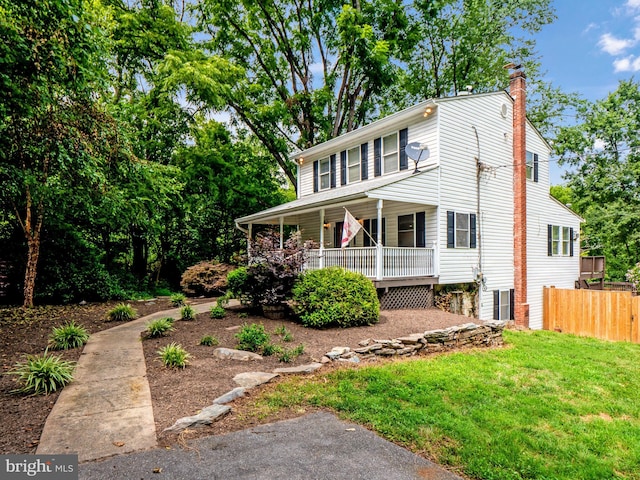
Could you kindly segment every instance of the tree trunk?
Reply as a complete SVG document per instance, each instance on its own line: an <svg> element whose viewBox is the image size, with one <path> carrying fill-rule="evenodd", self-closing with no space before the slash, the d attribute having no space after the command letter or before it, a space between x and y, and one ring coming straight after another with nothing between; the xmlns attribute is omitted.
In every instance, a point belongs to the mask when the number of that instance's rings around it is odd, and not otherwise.
<svg viewBox="0 0 640 480"><path fill-rule="evenodd" d="M147 263L146 240L143 230L137 226L131 226L131 234L133 255L132 268L132 274L140 281L146 277L147 271Z"/></svg>
<svg viewBox="0 0 640 480"><path fill-rule="evenodd" d="M28 250L26 272L25 270L24 289L24 300L23 307L28 308L32 308L34 305L33 301L34 297L35 282L37 273L37 268L40 249L40 242L39 230L32 235L27 234Z"/></svg>

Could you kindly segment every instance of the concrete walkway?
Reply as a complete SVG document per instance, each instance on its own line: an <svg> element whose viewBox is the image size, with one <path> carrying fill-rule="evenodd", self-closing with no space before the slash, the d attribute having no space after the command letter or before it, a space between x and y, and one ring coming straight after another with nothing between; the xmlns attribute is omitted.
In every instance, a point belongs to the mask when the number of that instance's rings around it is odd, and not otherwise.
<svg viewBox="0 0 640 480"><path fill-rule="evenodd" d="M36 454L78 454L79 463L114 455L152 448L157 445L155 425L149 384L146 377L146 367L140 333L146 329L146 325L150 320L166 317L180 318L180 308L163 311L93 334L85 346L76 368L73 382L63 389L46 422ZM215 302L191 305L198 314L208 311Z"/></svg>

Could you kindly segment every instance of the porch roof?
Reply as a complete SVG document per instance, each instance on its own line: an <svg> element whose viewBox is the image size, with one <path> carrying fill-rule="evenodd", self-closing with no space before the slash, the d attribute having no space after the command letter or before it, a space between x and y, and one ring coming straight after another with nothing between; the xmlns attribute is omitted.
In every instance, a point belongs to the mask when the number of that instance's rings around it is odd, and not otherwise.
<svg viewBox="0 0 640 480"><path fill-rule="evenodd" d="M374 192L378 189L414 176L411 169L393 174L359 182L354 184L326 190L299 198L293 201L236 219L235 223L239 225L253 223L278 223L280 216L296 215L328 206L342 204L372 197L379 198Z"/></svg>

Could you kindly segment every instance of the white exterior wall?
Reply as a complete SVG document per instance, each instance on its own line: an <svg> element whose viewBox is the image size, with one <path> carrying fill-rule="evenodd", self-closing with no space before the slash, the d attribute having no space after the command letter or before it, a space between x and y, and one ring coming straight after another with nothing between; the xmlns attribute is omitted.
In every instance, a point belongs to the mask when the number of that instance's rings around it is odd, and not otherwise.
<svg viewBox="0 0 640 480"><path fill-rule="evenodd" d="M512 164L512 103L504 93L466 97L463 102L449 101L439 103L441 150L440 219L440 284L474 282L474 268L480 266L480 255L482 255L482 271L485 281L485 290L481 289L479 296L479 318L490 320L493 316L493 290L507 290L513 288L513 187L512 169L506 166ZM478 186L476 174L476 159L478 155L481 162L489 167L481 175L479 184L480 194L480 211L477 215L477 249L447 248L447 210L462 213L476 213L478 209ZM501 112L502 105L507 105L507 115L503 116Z"/></svg>
<svg viewBox="0 0 640 480"><path fill-rule="evenodd" d="M571 289L575 288L575 281L579 278L580 244L580 239L573 240L574 256L548 256L548 224L573 228L575 236L579 236L580 228L580 220L578 216L551 198L549 192L549 157L547 147L533 129L527 125L527 150L539 154L539 170L538 183L527 180L527 293L530 312L529 321L531 329L541 329L543 320L543 286L550 286Z"/></svg>

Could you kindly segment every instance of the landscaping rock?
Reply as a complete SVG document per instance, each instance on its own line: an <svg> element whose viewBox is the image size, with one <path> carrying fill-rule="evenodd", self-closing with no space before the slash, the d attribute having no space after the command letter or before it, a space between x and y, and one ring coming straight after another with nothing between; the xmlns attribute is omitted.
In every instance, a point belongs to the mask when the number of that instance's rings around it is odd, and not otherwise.
<svg viewBox="0 0 640 480"><path fill-rule="evenodd" d="M242 387L250 388L261 385L268 382L279 375L277 373L255 372L249 372L236 375L233 379L236 383Z"/></svg>
<svg viewBox="0 0 640 480"><path fill-rule="evenodd" d="M258 361L263 360L263 357L257 354L250 352L245 351L226 348L216 348L213 352L213 356L222 359L226 359L242 361Z"/></svg>
<svg viewBox="0 0 640 480"><path fill-rule="evenodd" d="M309 373L310 373L320 368L324 364L315 362L310 364L297 366L293 367L279 368L273 370L274 373L283 374Z"/></svg>
<svg viewBox="0 0 640 480"><path fill-rule="evenodd" d="M244 396L245 392L246 392L247 388L243 387L236 387L236 388L217 398L213 401L213 404L225 404L231 402L236 399Z"/></svg>
<svg viewBox="0 0 640 480"><path fill-rule="evenodd" d="M180 418L170 427L163 430L163 432L172 432L174 433L179 432L187 428L203 426L204 425L209 425L231 411L231 407L224 405L212 405L205 408L198 414L193 416Z"/></svg>
<svg viewBox="0 0 640 480"><path fill-rule="evenodd" d="M326 353L325 355L329 358L333 360L348 352L350 352L351 349L348 347L334 347L331 351Z"/></svg>

